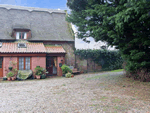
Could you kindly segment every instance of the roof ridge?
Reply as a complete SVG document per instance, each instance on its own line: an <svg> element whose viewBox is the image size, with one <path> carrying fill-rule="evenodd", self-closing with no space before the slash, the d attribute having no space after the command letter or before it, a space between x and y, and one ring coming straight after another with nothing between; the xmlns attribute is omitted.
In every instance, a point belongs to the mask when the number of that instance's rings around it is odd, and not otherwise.
<svg viewBox="0 0 150 113"><path fill-rule="evenodd" d="M52 9L45 8L35 7L19 6L15 5L1 4L0 3L0 8L5 8L9 10L12 9L26 10L30 11L28 12L35 11L46 11L50 13L62 13L66 14L66 12L62 10Z"/></svg>

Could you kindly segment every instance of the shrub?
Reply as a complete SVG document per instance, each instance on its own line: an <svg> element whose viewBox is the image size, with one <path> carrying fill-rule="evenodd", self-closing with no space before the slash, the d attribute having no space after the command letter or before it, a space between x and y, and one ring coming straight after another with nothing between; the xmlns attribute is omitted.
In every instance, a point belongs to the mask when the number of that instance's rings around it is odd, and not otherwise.
<svg viewBox="0 0 150 113"><path fill-rule="evenodd" d="M123 61L124 61L121 56L120 52L117 50L118 51L114 50L104 50L98 49L94 50L90 49L85 50L83 49L78 49L74 51L75 55L77 55L82 59L91 59L97 64L101 66L102 66L102 70L105 71L112 70L121 69L122 67Z"/></svg>
<svg viewBox="0 0 150 113"><path fill-rule="evenodd" d="M61 68L64 75L65 74L68 72L72 73L72 70L68 67L70 66L68 66L64 64L64 66L63 64Z"/></svg>
<svg viewBox="0 0 150 113"><path fill-rule="evenodd" d="M38 66L37 66L34 71L35 73L35 75L42 75L43 73L43 68Z"/></svg>
<svg viewBox="0 0 150 113"><path fill-rule="evenodd" d="M7 74L7 78L12 77L15 75L11 72L10 72Z"/></svg>
<svg viewBox="0 0 150 113"><path fill-rule="evenodd" d="M18 72L17 68L13 68L15 69L12 69L13 74L16 75L18 74Z"/></svg>
<svg viewBox="0 0 150 113"><path fill-rule="evenodd" d="M71 76L72 74L68 72L68 73L65 74L66 79L67 78L71 78Z"/></svg>
<svg viewBox="0 0 150 113"><path fill-rule="evenodd" d="M142 69L135 70L137 71L132 71L130 72L126 71L126 75L125 73L126 77L130 77L129 78L131 77L135 79L133 80L139 80L143 82L150 82L150 72L148 72L148 71L145 67L145 69L140 68Z"/></svg>
<svg viewBox="0 0 150 113"><path fill-rule="evenodd" d="M144 82L149 81L150 77L150 72L147 71L147 69L139 69L137 72L137 76L140 80Z"/></svg>

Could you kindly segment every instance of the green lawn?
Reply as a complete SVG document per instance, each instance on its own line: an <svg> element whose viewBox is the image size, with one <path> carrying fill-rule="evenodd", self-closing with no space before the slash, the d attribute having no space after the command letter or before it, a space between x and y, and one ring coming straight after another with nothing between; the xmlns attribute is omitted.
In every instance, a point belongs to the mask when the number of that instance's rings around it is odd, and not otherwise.
<svg viewBox="0 0 150 113"><path fill-rule="evenodd" d="M119 72L125 70L123 69L119 69L117 70L113 70L110 72Z"/></svg>

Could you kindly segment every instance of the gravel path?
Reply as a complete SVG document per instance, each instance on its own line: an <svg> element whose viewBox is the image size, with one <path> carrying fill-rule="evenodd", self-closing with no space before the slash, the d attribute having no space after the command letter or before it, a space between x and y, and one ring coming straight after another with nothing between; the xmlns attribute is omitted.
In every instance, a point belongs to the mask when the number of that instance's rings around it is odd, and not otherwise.
<svg viewBox="0 0 150 113"><path fill-rule="evenodd" d="M110 90L105 90L106 85L100 85L103 81L99 79L88 80L88 78L95 77L99 75L103 75L108 74L113 76L114 75L115 76L123 74L123 72L107 72L103 73L97 73L95 74L91 73L87 74L77 75L73 78L62 78L64 77L56 78L51 78L39 80L33 80L14 82L0 83L0 112L5 113L9 112L14 113L99 113L97 112L103 113L112 112L110 111L117 112L121 112L125 113L125 111L128 113L136 112L137 113L149 113L146 111L150 111L148 104L149 103L145 101L134 100L134 102L139 101L144 108L139 108L135 106L131 107L130 104L121 105L121 106L117 108L115 101L112 105L112 101L113 97L124 99L130 101L132 97L128 96L119 95L114 92ZM107 99L107 101L103 100Z"/></svg>

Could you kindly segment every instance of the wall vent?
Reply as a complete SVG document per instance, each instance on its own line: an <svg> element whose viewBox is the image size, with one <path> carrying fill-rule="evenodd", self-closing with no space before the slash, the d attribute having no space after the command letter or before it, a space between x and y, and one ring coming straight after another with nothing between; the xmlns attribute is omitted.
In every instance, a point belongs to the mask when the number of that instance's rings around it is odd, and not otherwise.
<svg viewBox="0 0 150 113"><path fill-rule="evenodd" d="M18 48L26 48L26 43L18 43Z"/></svg>

